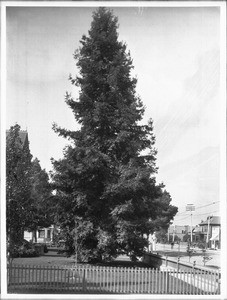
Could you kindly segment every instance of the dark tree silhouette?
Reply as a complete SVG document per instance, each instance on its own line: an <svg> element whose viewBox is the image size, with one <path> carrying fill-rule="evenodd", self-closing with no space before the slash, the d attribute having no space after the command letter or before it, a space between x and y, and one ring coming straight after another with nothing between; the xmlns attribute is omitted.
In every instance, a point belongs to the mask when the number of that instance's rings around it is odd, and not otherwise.
<svg viewBox="0 0 227 300"><path fill-rule="evenodd" d="M58 204L58 213L60 226L64 232L68 247L72 252L76 250L83 258L92 259L110 258L115 256L120 252L129 253L133 255L141 255L147 241L142 235L162 226L164 219L166 227L177 211L176 207L170 206L170 195L163 192L163 185L156 185L155 175L157 171L155 163L157 151L154 147L155 140L152 119L145 125L141 125L144 111L143 105L135 90L137 80L131 77L132 60L124 42L118 41L118 21L111 11L104 8L99 8L93 14L93 20L87 36L83 35L80 42L81 46L74 55L79 72L75 79L70 75L71 84L81 87L78 99L74 100L70 94L66 93L66 103L72 110L76 120L82 126L76 131L71 131L54 125L54 130L61 136L71 139L72 143L65 150L63 159L53 162L54 169L52 177L56 191L56 200Z"/></svg>

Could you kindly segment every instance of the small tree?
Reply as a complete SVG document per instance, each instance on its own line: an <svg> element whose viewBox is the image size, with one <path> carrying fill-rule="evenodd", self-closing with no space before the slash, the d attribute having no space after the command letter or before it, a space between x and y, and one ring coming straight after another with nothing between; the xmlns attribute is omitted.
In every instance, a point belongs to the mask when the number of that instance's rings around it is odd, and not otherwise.
<svg viewBox="0 0 227 300"><path fill-rule="evenodd" d="M193 249L191 249L191 244L188 240L187 247L187 253L189 257L189 263L190 261L190 260L193 254Z"/></svg>
<svg viewBox="0 0 227 300"><path fill-rule="evenodd" d="M202 254L203 259L204 267L205 265L208 261L212 259L212 257L207 254L206 249L205 247L204 249L202 249L203 256Z"/></svg>

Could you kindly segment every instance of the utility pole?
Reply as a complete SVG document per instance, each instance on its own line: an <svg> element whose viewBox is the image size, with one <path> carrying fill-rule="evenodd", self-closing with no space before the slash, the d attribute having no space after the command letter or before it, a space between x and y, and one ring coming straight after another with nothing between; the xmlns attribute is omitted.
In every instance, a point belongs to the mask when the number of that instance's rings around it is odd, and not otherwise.
<svg viewBox="0 0 227 300"><path fill-rule="evenodd" d="M195 211L195 206L192 204L187 204L186 209L186 211L190 211L191 212L190 216L191 214L191 244L193 242L192 227L192 211Z"/></svg>
<svg viewBox="0 0 227 300"><path fill-rule="evenodd" d="M172 242L174 242L175 236L175 224L173 230Z"/></svg>
<svg viewBox="0 0 227 300"><path fill-rule="evenodd" d="M208 220L207 218L208 222L207 234L206 243L206 248L208 248L209 238L210 223L210 218L211 220L212 216L208 216Z"/></svg>

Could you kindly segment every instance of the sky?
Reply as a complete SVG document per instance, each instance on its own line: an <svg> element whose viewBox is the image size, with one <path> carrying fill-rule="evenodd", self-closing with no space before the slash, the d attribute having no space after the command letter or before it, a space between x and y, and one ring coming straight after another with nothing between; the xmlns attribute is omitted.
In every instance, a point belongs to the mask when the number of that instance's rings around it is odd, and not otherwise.
<svg viewBox="0 0 227 300"><path fill-rule="evenodd" d="M138 81L136 91L145 105L144 124L151 117L154 123L154 133L156 137L157 161L158 170L157 183L163 182L167 191L171 194L172 204L177 206L179 211L174 220L174 225L186 225L191 223L190 213L186 211L186 204L195 204L192 220L194 226L209 215L220 215L220 144L221 140L220 129L220 22L220 12L218 7L113 7L113 13L118 17L119 27L119 39L125 42L133 60L134 69L132 75L137 77ZM72 86L68 79L70 72L74 77L77 73L73 53L80 46L79 41L83 34L87 34L91 24L94 7L6 7L7 47L6 129L18 122L22 130L28 130L31 154L40 160L41 167L49 172L52 168L50 158L58 159L63 156L63 149L68 141L58 136L52 129L53 122L66 129L77 129L78 127L71 111L64 102L65 91L71 92L76 100L79 90Z"/></svg>

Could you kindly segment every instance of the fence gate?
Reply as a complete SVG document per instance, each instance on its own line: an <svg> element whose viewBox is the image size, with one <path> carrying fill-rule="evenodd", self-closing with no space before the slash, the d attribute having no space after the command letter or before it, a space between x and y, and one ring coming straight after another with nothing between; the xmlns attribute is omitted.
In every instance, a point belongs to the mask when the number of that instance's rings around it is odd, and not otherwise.
<svg viewBox="0 0 227 300"><path fill-rule="evenodd" d="M170 270L160 271L159 269L137 268L124 268L92 266L80 265L71 267L39 266L13 265L8 266L7 274L8 293L69 293L76 294L90 293L94 294L99 293L109 293L128 294L132 293L141 294L174 294L197 295L211 295L220 294L220 273L216 271L182 271Z"/></svg>

